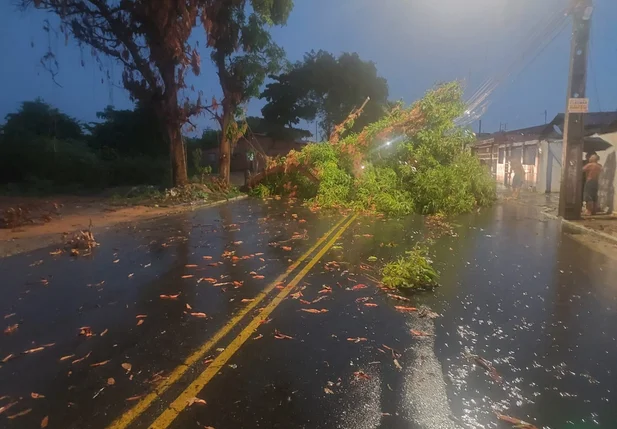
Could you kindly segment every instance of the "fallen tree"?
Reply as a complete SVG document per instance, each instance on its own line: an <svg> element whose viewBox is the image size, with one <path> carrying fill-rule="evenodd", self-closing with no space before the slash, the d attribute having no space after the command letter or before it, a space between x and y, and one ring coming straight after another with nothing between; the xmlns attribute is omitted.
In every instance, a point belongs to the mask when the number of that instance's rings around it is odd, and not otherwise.
<svg viewBox="0 0 617 429"><path fill-rule="evenodd" d="M292 151L287 156L271 160L266 173L259 177L260 183L254 182L254 193L262 196L274 194L291 194L305 199L313 205L325 208L348 207L403 216L412 212L454 214L468 212L479 206L489 205L495 199L495 185L489 173L466 148L474 137L470 130L456 127L453 121L463 113L462 89L458 83L454 82L438 86L407 108L400 103L379 121L367 126L359 133L348 133L354 121L362 112L362 107L353 111L345 122L336 127L328 142L309 144L300 151Z"/></svg>

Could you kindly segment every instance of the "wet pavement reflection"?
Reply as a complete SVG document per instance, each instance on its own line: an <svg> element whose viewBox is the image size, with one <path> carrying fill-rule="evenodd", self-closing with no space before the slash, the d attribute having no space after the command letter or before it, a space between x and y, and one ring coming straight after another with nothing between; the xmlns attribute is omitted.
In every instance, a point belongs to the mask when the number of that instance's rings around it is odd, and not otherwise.
<svg viewBox="0 0 617 429"><path fill-rule="evenodd" d="M428 236L422 217L394 220L371 216L358 218L299 284L302 294L285 300L197 396L208 403L184 408L170 427L177 428L405 428L434 429L511 427L497 423L495 410L549 429L617 428L617 266L615 260L594 252L562 231L558 222L542 219L536 208L502 203L493 208L454 219L453 233L437 239L431 250L443 284L436 292L410 296L413 306L427 305L441 316L434 321L394 310L399 304L374 285L378 268ZM0 339L0 398L0 408L18 397L18 405L0 416L0 428L37 428L44 417L49 415L49 428L104 428L177 367L271 281L303 253L341 217L340 213L312 213L303 207L276 201L245 200L217 207L97 233L101 246L89 257L52 256L49 248L0 260L3 293L0 308L6 326L19 324L17 331ZM187 372L187 377L131 427L147 427L176 395L209 364L206 357ZM493 365L503 380L501 384L473 361L479 355ZM424 339L412 338L410 328L435 334ZM9 420L6 416L31 408L29 414ZM89 327L95 336L78 335L81 327ZM303 311L309 308L328 310L316 314ZM277 331L293 338L276 338ZM32 391L46 397L32 399ZM220 344L214 356L227 346Z"/></svg>

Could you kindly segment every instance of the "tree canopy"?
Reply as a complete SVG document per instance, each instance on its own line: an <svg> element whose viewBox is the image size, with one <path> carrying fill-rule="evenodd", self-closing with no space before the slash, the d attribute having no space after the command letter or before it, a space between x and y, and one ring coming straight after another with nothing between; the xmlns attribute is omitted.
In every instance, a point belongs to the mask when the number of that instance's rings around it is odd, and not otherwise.
<svg viewBox="0 0 617 429"><path fill-rule="evenodd" d="M218 102L214 99L210 111L221 127L222 133L220 148L220 174L225 181L229 180L231 146L244 134L245 130L238 126L236 115L239 107L253 97L259 95L259 90L267 75L279 71L284 57L284 51L273 42L268 31L268 26L284 24L293 6L292 0L222 0L208 2L201 17L206 33L208 45L211 49L211 58L216 68L222 91L222 98Z"/></svg>
<svg viewBox="0 0 617 429"><path fill-rule="evenodd" d="M260 96L268 101L262 110L263 117L269 122L291 126L297 124L302 120L311 121L318 119L322 131L328 136L333 132L335 125L342 122L354 108L360 107L368 96L371 100L364 109L363 113L352 127L352 131L358 131L368 124L377 120L384 115L388 101L388 88L387 81L378 75L375 63L368 61L363 61L357 53L343 53L337 58L332 54L324 51L312 52L306 54L303 60L296 63L287 71L276 76L270 76L274 81L268 84Z"/></svg>
<svg viewBox="0 0 617 429"><path fill-rule="evenodd" d="M170 146L174 185L181 185L187 182L186 166L181 135L181 129L191 116L201 111L200 98L193 103L187 98L180 102L181 91L186 88L185 77L190 69L197 75L200 70L200 57L196 46L189 45L189 38L200 14L206 5L218 2L201 0L167 0L163 1L113 0L19 0L24 9L31 5L51 12L60 18L60 31L66 35L74 37L81 46L89 46L94 57L102 67L101 55L111 57L123 66L122 81L132 98L153 105ZM55 55L51 50L41 59L44 65L58 66ZM51 31L47 22L44 30Z"/></svg>
<svg viewBox="0 0 617 429"><path fill-rule="evenodd" d="M7 137L21 137L32 136L74 140L82 137L83 133L80 123L75 119L44 102L40 97L35 100L23 102L17 112L8 114L5 123L2 127L3 134Z"/></svg>

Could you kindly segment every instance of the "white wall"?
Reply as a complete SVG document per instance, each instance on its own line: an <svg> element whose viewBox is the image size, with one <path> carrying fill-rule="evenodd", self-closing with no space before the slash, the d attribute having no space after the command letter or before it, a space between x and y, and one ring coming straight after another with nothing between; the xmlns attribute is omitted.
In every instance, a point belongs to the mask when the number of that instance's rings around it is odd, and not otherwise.
<svg viewBox="0 0 617 429"><path fill-rule="evenodd" d="M617 154L616 148L617 146L617 132L615 133L606 134L601 136L602 138L614 146L607 150L596 152L600 157L600 162L603 166L603 170L600 177L600 183L599 200L600 206L603 211L607 209L612 212L617 212L617 176L616 172Z"/></svg>
<svg viewBox="0 0 617 429"><path fill-rule="evenodd" d="M547 189L547 178L548 162L552 162L552 168L551 187L550 192L554 192L558 193L560 191L561 173L562 143L561 141L553 142L542 141L539 143L537 183L536 186L537 192L544 193ZM555 157L551 156L549 153L549 144L552 151Z"/></svg>

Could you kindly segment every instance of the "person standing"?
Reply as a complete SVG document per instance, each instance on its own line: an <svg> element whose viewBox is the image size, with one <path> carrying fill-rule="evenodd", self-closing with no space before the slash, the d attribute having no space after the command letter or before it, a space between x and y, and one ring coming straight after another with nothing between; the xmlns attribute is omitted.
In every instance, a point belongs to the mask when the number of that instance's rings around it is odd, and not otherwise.
<svg viewBox="0 0 617 429"><path fill-rule="evenodd" d="M524 183L525 173L521 160L517 158L512 160L510 164L511 164L511 174L514 174L514 177L512 179L512 190L513 188L512 198L516 199L519 197L521 189Z"/></svg>
<svg viewBox="0 0 617 429"><path fill-rule="evenodd" d="M598 206L599 177L603 167L598 163L599 159L598 155L595 154L590 156L589 161L583 168L583 172L585 177L584 194L584 200L586 204L586 210L588 215L593 215L597 213Z"/></svg>

